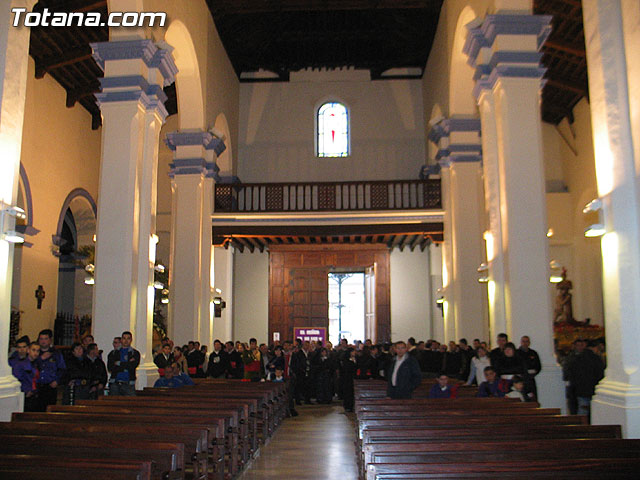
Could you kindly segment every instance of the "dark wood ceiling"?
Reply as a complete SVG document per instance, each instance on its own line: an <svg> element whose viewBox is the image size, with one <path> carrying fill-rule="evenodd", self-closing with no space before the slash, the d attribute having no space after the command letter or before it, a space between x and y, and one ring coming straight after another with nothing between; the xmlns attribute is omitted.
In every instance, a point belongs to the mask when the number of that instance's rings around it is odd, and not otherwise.
<svg viewBox="0 0 640 480"><path fill-rule="evenodd" d="M552 32L542 48L543 55L542 60L543 65L548 69L546 75L546 84L542 92L542 119L547 123L557 124L566 117L573 123L572 108L584 97L588 97L588 84L582 9L581 0L534 0L534 13L552 15Z"/></svg>
<svg viewBox="0 0 640 480"><path fill-rule="evenodd" d="M325 68L332 69L350 67L370 70L372 79L378 79L384 71L394 68L411 68L423 73L432 44L443 0L206 0L225 47L238 76L261 69L270 70L277 74L277 80L288 80L290 72L308 68ZM543 90L542 115L544 121L556 124L567 116L571 121L571 110L580 99L588 94L586 61L580 0L534 0L535 13L553 15L553 32L543 47L543 63L548 69L546 85ZM66 106L71 107L79 102L91 115L93 129L100 127L101 118L94 94L99 91L99 79L103 73L92 58L89 43L109 40L107 27L48 27L31 28L30 54L36 63L36 78L50 74L67 92ZM40 12L46 7L51 11L107 13L107 0L40 0L33 9ZM170 114L177 113L175 84L165 88L168 97L167 108Z"/></svg>
<svg viewBox="0 0 640 480"><path fill-rule="evenodd" d="M379 78L383 71L393 68L418 68L421 75L426 64L437 26L443 0L282 0L278 1L258 0L206 0L223 43L239 78L246 72L255 72L262 69L277 73L281 80L288 80L289 73L308 68L325 69L352 68L370 70L372 79Z"/></svg>

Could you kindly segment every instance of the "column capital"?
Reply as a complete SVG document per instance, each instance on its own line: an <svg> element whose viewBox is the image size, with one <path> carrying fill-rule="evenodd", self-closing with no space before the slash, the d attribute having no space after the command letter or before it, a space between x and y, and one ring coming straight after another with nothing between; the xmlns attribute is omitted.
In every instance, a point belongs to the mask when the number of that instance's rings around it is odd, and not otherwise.
<svg viewBox="0 0 640 480"><path fill-rule="evenodd" d="M198 173L193 168L204 168L203 172L207 178L214 178L217 182L220 177L218 176L219 168L214 161L226 148L224 140L218 137L209 131L197 130L192 131L183 131L171 132L166 135L165 142L169 149L174 152L174 163L171 164L171 170L169 174L172 178L177 174L189 174ZM205 163L200 164L200 161Z"/></svg>
<svg viewBox="0 0 640 480"><path fill-rule="evenodd" d="M463 116L453 116L450 118L441 120L433 126L428 135L428 138L439 147L436 156L436 160L439 160L441 167L446 168L452 163L463 162L479 162L482 160L481 131L481 123L479 118Z"/></svg>
<svg viewBox="0 0 640 480"><path fill-rule="evenodd" d="M95 94L100 106L112 102L140 102L146 110L156 112L163 122L168 115L164 103L167 98L163 91L163 87L173 83L178 70L175 64L172 53L173 48L167 44L161 42L157 44L148 39L130 40L92 43L93 56L99 66L105 73L105 77L100 79L102 92ZM143 68L138 64L136 60L142 62Z"/></svg>
<svg viewBox="0 0 640 480"><path fill-rule="evenodd" d="M226 146L223 139L219 138L209 131L181 131L176 132L171 132L166 135L165 142L169 149L175 152L178 146L201 146L206 150L211 150L218 156L226 150Z"/></svg>
<svg viewBox="0 0 640 480"><path fill-rule="evenodd" d="M540 66L542 54L538 51L551 32L551 16L545 15L512 14L504 15L488 15L482 20L475 20L467 25L468 33L463 52L469 56L468 63L476 69L474 77L476 84L474 90L474 96L478 99L482 91L492 89L499 78L529 78L542 79L547 69Z"/></svg>

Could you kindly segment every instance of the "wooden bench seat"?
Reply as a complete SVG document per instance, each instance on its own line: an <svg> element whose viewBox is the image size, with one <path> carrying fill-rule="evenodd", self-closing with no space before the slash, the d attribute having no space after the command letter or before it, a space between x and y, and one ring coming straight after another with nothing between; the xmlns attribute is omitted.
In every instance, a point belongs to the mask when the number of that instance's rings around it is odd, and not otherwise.
<svg viewBox="0 0 640 480"><path fill-rule="evenodd" d="M107 441L98 438L66 437L53 437L46 435L40 435L0 434L0 455L8 454L13 455L21 454L38 455L45 451L47 456L57 456L61 458L90 458L106 460L148 460L152 462L151 478L157 480L184 480L184 443L168 443L148 441L123 439Z"/></svg>
<svg viewBox="0 0 640 480"><path fill-rule="evenodd" d="M148 421L154 419L159 422L163 422L170 418L181 422L196 419L211 429L216 439L215 445L213 445L212 459L216 465L224 460L225 452L225 446L229 453L231 466L229 470L236 472L248 460L239 458L240 451L237 418L237 410L222 410L222 412L200 409L189 410L185 408L180 408L178 413L175 405L171 407L148 407L144 405L126 405L116 406L99 404L97 401L95 405L81 405L69 406L53 405L48 407L48 412L54 413L75 414L88 416L88 422L92 419L115 415L122 416L134 416L137 420ZM248 440L244 439L245 445Z"/></svg>
<svg viewBox="0 0 640 480"><path fill-rule="evenodd" d="M512 461L522 461L548 459L561 460L568 458L595 458L606 452L607 458L640 458L640 440L602 439L543 439L539 440L513 441L515 440L448 443L435 442L406 444L369 444L364 446L364 466L373 463L433 463Z"/></svg>
<svg viewBox="0 0 640 480"><path fill-rule="evenodd" d="M156 425L137 422L126 426L126 438L132 442L153 440L167 442L178 442L185 445L185 472L187 464L193 470L193 474L196 479L203 479L207 477L208 466L209 430L200 426L168 424ZM120 422L81 422L54 420L50 414L45 421L26 421L0 422L0 434L45 435L52 437L83 438L98 438L104 440L112 438L122 439L123 427Z"/></svg>
<svg viewBox="0 0 640 480"><path fill-rule="evenodd" d="M591 458L585 459L541 460L522 462L499 462L487 463L475 462L453 463L424 463L368 464L366 480L444 479L499 478L521 478L574 479L596 478L637 479L640 458Z"/></svg>
<svg viewBox="0 0 640 480"><path fill-rule="evenodd" d="M0 454L0 477L4 480L21 480L37 478L44 478L56 480L85 480L89 477L93 480L151 480L152 461L138 460L124 460L112 459L106 460L76 457L64 458L58 456L15 454Z"/></svg>

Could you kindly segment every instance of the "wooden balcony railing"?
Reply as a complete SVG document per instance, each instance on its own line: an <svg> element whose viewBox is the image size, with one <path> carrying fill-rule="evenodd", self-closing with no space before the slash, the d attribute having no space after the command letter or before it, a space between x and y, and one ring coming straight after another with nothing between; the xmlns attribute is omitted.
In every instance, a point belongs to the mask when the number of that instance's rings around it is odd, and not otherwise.
<svg viewBox="0 0 640 480"><path fill-rule="evenodd" d="M300 183L228 184L215 184L215 212L292 212L315 211L343 211L437 209L442 208L440 179L418 180L337 182Z"/></svg>

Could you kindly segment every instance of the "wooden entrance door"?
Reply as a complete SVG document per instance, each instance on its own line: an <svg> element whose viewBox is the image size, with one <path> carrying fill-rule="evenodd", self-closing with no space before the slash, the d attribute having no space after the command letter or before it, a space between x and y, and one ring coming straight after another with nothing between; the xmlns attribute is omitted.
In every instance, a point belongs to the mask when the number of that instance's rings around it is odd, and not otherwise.
<svg viewBox="0 0 640 480"><path fill-rule="evenodd" d="M286 300L290 307L290 324L294 327L313 327L328 328L328 268L297 268L290 270L289 286L285 290Z"/></svg>

